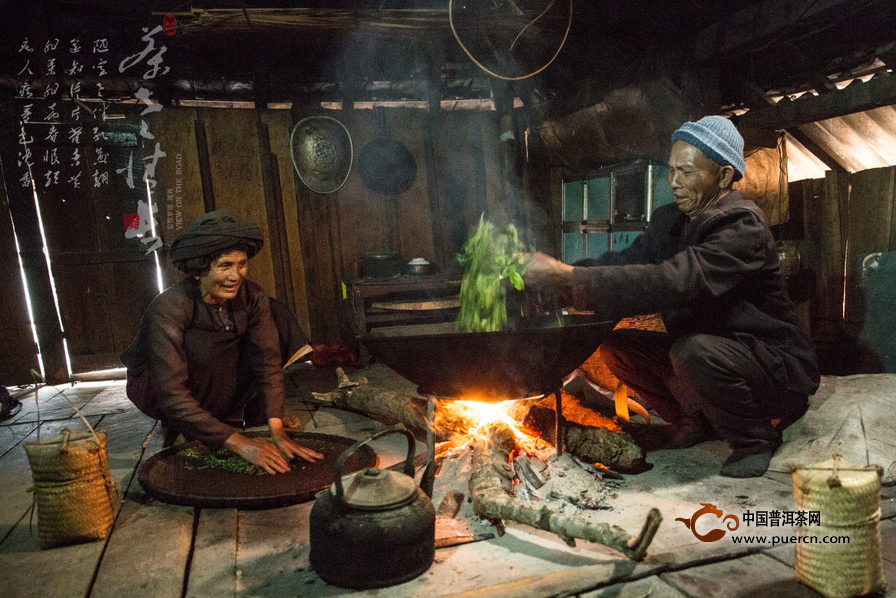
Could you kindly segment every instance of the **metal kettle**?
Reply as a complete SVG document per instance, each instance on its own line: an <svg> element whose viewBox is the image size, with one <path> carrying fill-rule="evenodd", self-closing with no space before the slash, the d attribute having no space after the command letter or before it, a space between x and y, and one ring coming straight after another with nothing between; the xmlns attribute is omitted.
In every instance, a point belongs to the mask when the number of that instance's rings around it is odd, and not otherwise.
<svg viewBox="0 0 896 598"><path fill-rule="evenodd" d="M378 588L399 584L414 578L428 570L434 559L435 510L430 499L415 483L413 461L415 441L411 433L401 424L396 424L350 446L336 461L334 482L329 489L319 493L310 514L310 564L324 581L337 586L356 589ZM409 443L403 473L370 468L342 478L342 468L345 460L360 447L389 433L404 433Z"/></svg>

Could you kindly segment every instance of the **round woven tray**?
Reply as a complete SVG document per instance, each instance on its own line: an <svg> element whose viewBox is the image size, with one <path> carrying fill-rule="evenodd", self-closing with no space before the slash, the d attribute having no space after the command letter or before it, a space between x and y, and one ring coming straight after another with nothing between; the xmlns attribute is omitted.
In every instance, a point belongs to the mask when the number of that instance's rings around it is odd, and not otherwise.
<svg viewBox="0 0 896 598"><path fill-rule="evenodd" d="M200 469L186 469L196 461L178 453L190 448L200 450L204 448L201 443L193 441L164 449L144 462L138 470L138 480L148 495L164 502L195 507L258 509L282 507L310 500L320 491L329 486L333 480L335 459L356 440L332 435L295 432L289 432L297 443L323 454L324 458L314 464L295 458L291 463L291 472L273 475L255 475L212 468ZM378 459L374 451L366 444L350 456L343 467L343 475L378 465ZM245 432L245 436L266 436L267 432Z"/></svg>

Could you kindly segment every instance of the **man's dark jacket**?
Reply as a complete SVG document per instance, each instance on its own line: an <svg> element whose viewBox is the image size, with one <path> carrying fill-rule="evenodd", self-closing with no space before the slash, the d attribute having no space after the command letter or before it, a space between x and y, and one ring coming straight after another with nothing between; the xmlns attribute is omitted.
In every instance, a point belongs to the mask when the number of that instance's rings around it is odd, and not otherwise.
<svg viewBox="0 0 896 598"><path fill-rule="evenodd" d="M798 326L780 269L776 245L760 209L754 202L743 199L738 191L730 191L705 212L691 220L672 203L654 210L647 231L625 250L608 253L598 258L596 267L575 267L573 274L574 295L578 303L609 319L660 312L670 334L675 337L696 333L706 333L734 339L748 347L769 376L791 391L807 395L814 393L820 383L815 352L807 336Z"/></svg>

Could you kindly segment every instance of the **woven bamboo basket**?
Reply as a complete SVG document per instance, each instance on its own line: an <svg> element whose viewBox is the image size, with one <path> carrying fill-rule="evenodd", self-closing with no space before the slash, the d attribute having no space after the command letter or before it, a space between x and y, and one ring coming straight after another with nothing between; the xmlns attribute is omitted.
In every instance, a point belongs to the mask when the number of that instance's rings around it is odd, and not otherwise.
<svg viewBox="0 0 896 598"><path fill-rule="evenodd" d="M32 474L38 521L40 549L101 539L106 537L114 519L114 504L117 488L110 474L107 457L105 431L75 432L64 428L60 433L45 439L24 444Z"/></svg>
<svg viewBox="0 0 896 598"><path fill-rule="evenodd" d="M796 549L795 573L798 580L829 598L846 598L886 590L886 583L882 573L880 527L880 467L857 467L835 454L832 459L807 467L795 469L792 473L795 511L819 511L821 526L806 526ZM835 536L840 538L837 543L823 543Z"/></svg>

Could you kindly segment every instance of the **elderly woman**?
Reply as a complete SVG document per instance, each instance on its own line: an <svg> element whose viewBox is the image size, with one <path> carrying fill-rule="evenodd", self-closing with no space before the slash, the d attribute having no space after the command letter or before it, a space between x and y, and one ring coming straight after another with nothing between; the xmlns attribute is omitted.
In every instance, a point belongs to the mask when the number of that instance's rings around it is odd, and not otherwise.
<svg viewBox="0 0 896 598"><path fill-rule="evenodd" d="M242 221L229 211L219 209L195 219L171 245L171 262L188 276L156 297L145 312L137 339L122 355L122 363L128 367L128 395L143 411L162 420L166 427L165 444L170 446L178 435L215 447L224 446L270 473L289 471L288 458L298 457L313 462L323 455L295 443L285 431L281 420L284 396L280 337L269 299L259 285L246 278L249 261L263 246L262 233L256 224ZM242 421L249 426L268 424L273 442L242 435L232 423Z"/></svg>

